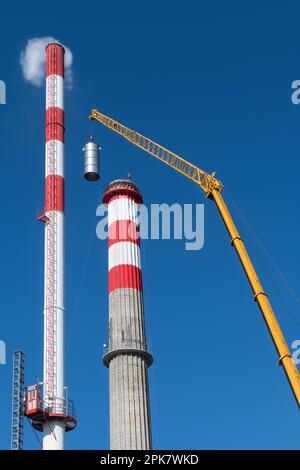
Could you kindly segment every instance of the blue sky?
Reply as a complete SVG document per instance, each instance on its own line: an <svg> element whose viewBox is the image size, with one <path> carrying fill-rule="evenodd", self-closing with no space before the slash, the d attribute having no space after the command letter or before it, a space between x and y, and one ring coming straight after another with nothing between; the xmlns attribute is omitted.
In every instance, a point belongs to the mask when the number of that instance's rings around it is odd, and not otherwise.
<svg viewBox="0 0 300 470"><path fill-rule="evenodd" d="M299 414L283 372L277 365L277 355L220 218L213 204L205 199L197 186L100 126L95 127L94 137L102 148L101 179L97 185L84 182L81 149L89 137L90 125L87 116L93 106L155 140L209 172L216 170L225 187L224 193L247 245L261 262L255 261L289 344L300 337L299 328L282 301L282 296L300 324L299 305L273 270L241 218L230 203L229 195L233 198L299 297L299 211L300 197L298 188L300 107L291 103L291 82L300 78L299 39L300 4L296 2L203 2L89 2L86 6L53 0L46 12L39 2L30 1L16 5L7 2L1 6L0 51L0 79L7 83L7 104L0 107L1 171L1 304L0 337L7 345L7 366L0 366L1 399L0 404L0 449L10 448L12 352L19 347L26 352L26 381L29 385L42 376L43 226L36 221L36 210L44 204L44 88L38 89L24 83L19 64L20 53L30 37L52 35L70 47L74 55L74 87L66 96L66 185L67 381L70 396L75 400L79 415L78 428L67 436L67 448L72 449L103 449L109 447L108 398L108 372L101 363L102 345L107 339L107 244L95 238L96 210L107 183L130 172L143 193L145 203L205 203L205 247L198 252L184 251L184 241L144 241L142 247L145 305L148 333L155 362L150 371L151 404L154 448L161 449L299 448ZM36 449L40 446L26 422L25 449Z"/></svg>

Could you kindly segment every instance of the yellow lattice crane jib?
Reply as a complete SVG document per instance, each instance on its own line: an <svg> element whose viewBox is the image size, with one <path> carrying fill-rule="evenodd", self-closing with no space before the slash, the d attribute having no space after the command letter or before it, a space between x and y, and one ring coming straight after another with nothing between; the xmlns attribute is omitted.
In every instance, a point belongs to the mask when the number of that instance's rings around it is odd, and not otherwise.
<svg viewBox="0 0 300 470"><path fill-rule="evenodd" d="M228 208L221 194L223 187L222 183L215 178L216 174L209 174L179 156L140 134L121 124L117 121L103 114L95 109L93 109L89 117L92 120L96 120L128 140L133 144L160 160L196 183L204 190L206 197L214 201L229 233L232 245L235 249L246 274L248 280L253 291L254 300L259 306L279 356L278 363L282 365L299 407L300 407L300 375L292 357L267 295L264 290L246 249L245 245L235 225Z"/></svg>

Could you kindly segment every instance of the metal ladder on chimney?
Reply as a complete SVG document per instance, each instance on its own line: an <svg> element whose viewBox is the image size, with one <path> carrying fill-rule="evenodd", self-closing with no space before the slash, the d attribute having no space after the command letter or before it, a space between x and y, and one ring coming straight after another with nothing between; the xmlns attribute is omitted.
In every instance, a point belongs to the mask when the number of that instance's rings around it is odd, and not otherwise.
<svg viewBox="0 0 300 470"><path fill-rule="evenodd" d="M45 390L45 399L50 407L56 396L56 387L57 383L56 376L57 330L57 214L56 210L57 194L56 179L50 176L49 201L48 221L46 225L47 237L46 249L47 257L47 262L46 277L47 281L46 298L46 367ZM51 129L52 138L48 143L47 162L47 175L55 175L57 171L57 151L56 136ZM50 75L48 82L48 95L50 98L50 111L52 115L51 123L56 121L57 84L56 75ZM57 56L55 48L51 52L51 58L52 70L56 69Z"/></svg>

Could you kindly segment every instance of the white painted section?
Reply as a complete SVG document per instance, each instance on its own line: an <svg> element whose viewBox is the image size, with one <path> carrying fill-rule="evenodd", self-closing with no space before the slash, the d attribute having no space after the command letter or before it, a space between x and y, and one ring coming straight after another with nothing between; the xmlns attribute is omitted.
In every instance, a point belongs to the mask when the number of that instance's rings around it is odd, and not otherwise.
<svg viewBox="0 0 300 470"><path fill-rule="evenodd" d="M140 251L140 247L136 243L128 242L118 242L110 246L108 256L109 270L116 266L126 264L135 266L141 269Z"/></svg>
<svg viewBox="0 0 300 470"><path fill-rule="evenodd" d="M57 140L51 140L46 143L45 153L46 157L45 174L46 177L51 174L56 174L63 177L64 175L64 145L61 141Z"/></svg>
<svg viewBox="0 0 300 470"><path fill-rule="evenodd" d="M126 196L122 196L117 199L111 201L108 205L108 225L112 224L117 220L126 220L137 221L137 217L138 205L134 200L130 199Z"/></svg>
<svg viewBox="0 0 300 470"><path fill-rule="evenodd" d="M63 422L59 420L52 420L44 424L43 429L44 434L43 441L43 450L64 450L65 430L65 426Z"/></svg>
<svg viewBox="0 0 300 470"><path fill-rule="evenodd" d="M49 233L51 232L50 223L54 223L56 232L56 253L57 251L56 260L56 282L57 300L56 304L58 308L65 308L64 301L65 303L64 294L64 272L65 268L64 257L64 213L57 211L49 211L51 212L46 212L46 216L52 221L46 225L46 240ZM48 260L45 258L45 281L47 281L47 264ZM46 241L45 239L45 256L47 253L47 248ZM45 298L44 296L45 305L46 307L46 288L45 290Z"/></svg>
<svg viewBox="0 0 300 470"><path fill-rule="evenodd" d="M53 410L59 412L64 413L64 325L64 311L65 307L64 290L64 214L58 211L50 211L45 214L49 219L49 223L46 224L45 237L45 285L44 304L45 306L44 315L49 315L47 295L48 287L54 280L55 296L55 303L51 312L54 317L54 327L50 334L47 328L46 316L44 319L44 398L53 397ZM43 444L45 450L52 449L63 449L64 445L64 430L65 426L60 420L50 420L51 428L54 426L56 440L49 431L49 427L44 426L44 437ZM53 335L55 348L54 351L54 363L53 368L47 361L47 353L48 335ZM55 233L55 249L52 248L52 241L49 246L49 239L52 239L53 233ZM53 380L55 386L53 390L47 386L50 378L50 384ZM55 276L52 275L48 268L55 266ZM52 262L55 258L55 263Z"/></svg>
<svg viewBox="0 0 300 470"><path fill-rule="evenodd" d="M49 75L46 80L46 110L50 107L56 107L64 109L64 78L59 75Z"/></svg>

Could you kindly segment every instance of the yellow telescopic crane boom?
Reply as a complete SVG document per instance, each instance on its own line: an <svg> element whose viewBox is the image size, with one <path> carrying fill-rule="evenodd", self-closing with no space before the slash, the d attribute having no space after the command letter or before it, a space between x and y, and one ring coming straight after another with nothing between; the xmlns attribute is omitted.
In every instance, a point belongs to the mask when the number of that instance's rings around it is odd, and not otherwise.
<svg viewBox="0 0 300 470"><path fill-rule="evenodd" d="M278 363L283 366L286 375L299 407L300 407L300 376L297 368L294 362L270 303L267 295L264 290L237 229L221 194L223 186L221 182L215 178L215 172L211 175L205 172L167 149L140 134L121 124L115 120L93 109L89 117L92 120L96 120L125 138L138 147L157 158L196 183L203 189L207 197L215 202L231 238L231 244L235 249L243 267L254 294L254 300L259 306L279 356Z"/></svg>

